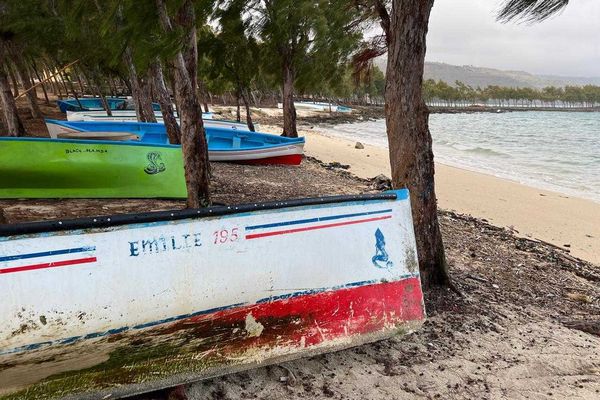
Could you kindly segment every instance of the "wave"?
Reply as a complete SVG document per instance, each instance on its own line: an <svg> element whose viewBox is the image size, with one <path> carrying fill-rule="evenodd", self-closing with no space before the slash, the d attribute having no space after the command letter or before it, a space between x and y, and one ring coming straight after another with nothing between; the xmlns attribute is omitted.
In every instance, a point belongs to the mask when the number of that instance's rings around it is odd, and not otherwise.
<svg viewBox="0 0 600 400"><path fill-rule="evenodd" d="M485 156L492 156L497 157L508 158L512 157L509 154L496 150L487 147L475 146L471 146L457 143L450 142L446 145L455 150L468 153ZM443 144L444 143L438 143Z"/></svg>

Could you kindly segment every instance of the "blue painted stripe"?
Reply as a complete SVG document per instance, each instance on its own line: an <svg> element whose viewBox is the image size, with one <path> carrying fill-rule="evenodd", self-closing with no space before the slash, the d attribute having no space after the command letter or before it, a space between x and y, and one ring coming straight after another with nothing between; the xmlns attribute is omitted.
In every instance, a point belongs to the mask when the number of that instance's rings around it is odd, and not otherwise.
<svg viewBox="0 0 600 400"><path fill-rule="evenodd" d="M318 222L325 221L347 218L370 215L379 214L392 212L392 209L387 209L381 210L367 212L337 215L297 220L281 222L266 224L261 225L249 226L244 229L250 230L270 228L277 227L293 225Z"/></svg>
<svg viewBox="0 0 600 400"><path fill-rule="evenodd" d="M249 304L247 303L238 303L229 305L176 316L133 326L134 327L122 327L100 332L95 332L80 336L75 336L56 340L52 342L48 341L26 345L6 350L0 350L0 355L17 353L35 350L47 346L58 344L71 344L83 340L103 337L131 330L137 330L186 319L193 317L231 309ZM305 295L354 287L358 287L377 283L378 281L372 280L367 281L361 281L330 287L318 288L302 291L293 292L288 294L273 296L258 300L255 304L265 303L270 301L283 300ZM406 274L393 281L402 280L418 276L418 274Z"/></svg>
<svg viewBox="0 0 600 400"><path fill-rule="evenodd" d="M69 254L85 252L93 251L97 248L94 246L89 246L85 247L67 249L55 250L43 252L5 256L0 257L0 262L7 261L26 259L64 254Z"/></svg>

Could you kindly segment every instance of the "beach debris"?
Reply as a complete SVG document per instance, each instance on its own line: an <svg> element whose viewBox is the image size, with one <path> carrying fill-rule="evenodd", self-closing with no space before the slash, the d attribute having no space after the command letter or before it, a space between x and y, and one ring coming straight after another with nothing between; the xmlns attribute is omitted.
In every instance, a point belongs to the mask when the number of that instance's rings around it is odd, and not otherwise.
<svg viewBox="0 0 600 400"><path fill-rule="evenodd" d="M579 330L593 335L600 336L600 319L596 320L568 320L562 321L563 325L567 327L567 328Z"/></svg>
<svg viewBox="0 0 600 400"><path fill-rule="evenodd" d="M382 174L380 174L370 179L371 183L371 186L373 189L383 191L392 189L392 186L391 179L386 176Z"/></svg>
<svg viewBox="0 0 600 400"><path fill-rule="evenodd" d="M583 303L590 303L592 302L592 298L590 296L583 293L575 292L569 292L571 293L567 293L566 297L571 300Z"/></svg>
<svg viewBox="0 0 600 400"><path fill-rule="evenodd" d="M280 367L286 371L287 375L288 376L280 376L280 382L285 383L292 386L296 384L297 380L296 376L292 370L286 366L281 364L278 366Z"/></svg>
<svg viewBox="0 0 600 400"><path fill-rule="evenodd" d="M322 164L325 168L330 169L336 169L336 168L340 169L344 169L346 170L350 168L351 166L347 164L342 164L336 161L328 163L324 163Z"/></svg>
<svg viewBox="0 0 600 400"><path fill-rule="evenodd" d="M360 142L356 142L355 147L355 149L364 149L364 145Z"/></svg>
<svg viewBox="0 0 600 400"><path fill-rule="evenodd" d="M469 274L465 276L467 279L471 279L479 282L486 283L488 282L488 280L478 275L474 274Z"/></svg>

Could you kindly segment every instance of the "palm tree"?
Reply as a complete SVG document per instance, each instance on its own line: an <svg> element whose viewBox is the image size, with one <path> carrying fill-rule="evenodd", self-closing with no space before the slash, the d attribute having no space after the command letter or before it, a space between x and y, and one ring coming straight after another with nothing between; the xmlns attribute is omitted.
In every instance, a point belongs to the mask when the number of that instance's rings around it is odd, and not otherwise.
<svg viewBox="0 0 600 400"><path fill-rule="evenodd" d="M506 0L498 13L497 18L500 22L507 22L517 20L533 23L542 21L546 19L560 11L569 4L569 0Z"/></svg>

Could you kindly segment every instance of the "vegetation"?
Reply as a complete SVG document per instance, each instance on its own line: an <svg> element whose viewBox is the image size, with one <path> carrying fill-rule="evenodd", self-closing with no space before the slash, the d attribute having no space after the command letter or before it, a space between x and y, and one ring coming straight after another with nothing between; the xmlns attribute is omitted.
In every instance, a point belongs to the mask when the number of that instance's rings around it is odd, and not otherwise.
<svg viewBox="0 0 600 400"><path fill-rule="evenodd" d="M40 86L48 103L47 91L51 90L60 97L93 94L101 97L106 107L105 95L132 94L139 121L154 121L151 100L159 101L170 141L182 144L189 208L209 205L209 168L207 148L200 107L214 95L229 96L245 104L248 126L252 127L249 105L270 99L272 105L280 100L283 104L284 136L297 136L294 97L335 100L341 98L375 103L384 95L393 186L410 188L421 273L425 285L447 283L444 250L437 218L432 146L426 102L454 104L494 101L504 104L547 102L557 105L594 105L598 103L598 89L594 87L534 90L493 87L475 89L459 82L453 87L442 82L429 81L422 85L428 23L433 0L318 0L182 0L143 2L132 0L22 0L0 3L0 104L3 110L4 134L16 136L25 133L13 100L19 91L26 96L33 117L40 115L34 81L46 80ZM545 19L566 5L568 0L507 0L497 17L502 21L524 19L531 22ZM383 34L361 44L362 31L373 22L381 26ZM368 61L386 51L388 55L386 77ZM174 99L181 123L175 120L172 103Z"/></svg>
<svg viewBox="0 0 600 400"><path fill-rule="evenodd" d="M600 106L600 86L588 85L580 87L576 86L557 87L551 86L542 89L528 88L517 88L497 86L488 86L484 88L474 88L459 81L452 85L442 81L435 81L430 79L423 82L423 94L427 104L439 106L461 106L482 105L524 107L554 107L571 108L575 107L588 108Z"/></svg>

